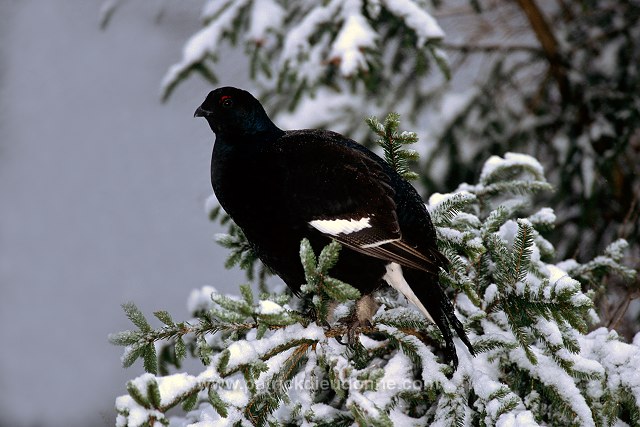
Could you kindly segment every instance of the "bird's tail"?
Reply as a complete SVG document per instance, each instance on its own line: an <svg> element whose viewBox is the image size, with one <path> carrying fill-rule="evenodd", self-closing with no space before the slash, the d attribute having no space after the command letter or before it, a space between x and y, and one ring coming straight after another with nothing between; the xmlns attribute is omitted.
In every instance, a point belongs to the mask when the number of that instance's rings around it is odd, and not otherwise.
<svg viewBox="0 0 640 427"><path fill-rule="evenodd" d="M452 327L459 337L464 343L472 355L476 354L465 332L462 324L455 314L453 305L447 297L438 282L437 276L426 272L404 267L403 276L423 306L418 308L424 308L440 330L445 340L445 357L450 364L456 369L458 365L458 359L451 329Z"/></svg>

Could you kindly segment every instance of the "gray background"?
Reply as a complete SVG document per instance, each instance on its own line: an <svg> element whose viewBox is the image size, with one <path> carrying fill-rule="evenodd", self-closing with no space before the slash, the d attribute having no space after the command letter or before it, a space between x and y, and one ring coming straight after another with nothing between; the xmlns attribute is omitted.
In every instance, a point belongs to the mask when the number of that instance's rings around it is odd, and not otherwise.
<svg viewBox="0 0 640 427"><path fill-rule="evenodd" d="M197 77L184 83L165 106L159 102L159 84L166 69L180 58L180 50L187 37L199 28L200 0L164 2L167 12L159 22L155 19L160 2L126 2L105 33L99 29L98 14L102 0L0 0L0 426L90 426L113 425L115 396L125 393L125 382L143 372L139 363L125 371L120 365L121 348L108 345L107 333L131 328L119 305L131 299L146 313L165 308L181 320L187 316L186 301L190 290L208 284L231 292L245 279L240 271L225 271L222 265L226 251L215 244L212 236L220 230L205 217L203 205L210 193L209 164L213 137L205 122L191 117L211 86ZM228 73L221 72L221 84L243 85L246 78L232 58L222 58Z"/></svg>

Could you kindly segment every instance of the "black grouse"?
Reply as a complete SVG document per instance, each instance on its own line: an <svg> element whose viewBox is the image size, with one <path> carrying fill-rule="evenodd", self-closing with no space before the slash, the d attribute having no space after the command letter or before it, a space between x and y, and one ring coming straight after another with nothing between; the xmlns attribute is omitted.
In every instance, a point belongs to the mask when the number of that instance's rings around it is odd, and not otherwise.
<svg viewBox="0 0 640 427"><path fill-rule="evenodd" d="M445 356L455 367L458 361L450 327L454 329L473 355L473 349L451 304L438 283L438 272L449 263L437 249L435 230L425 206L415 189L381 158L363 146L337 133L319 129L283 131L270 120L259 101L246 91L231 87L224 87L211 91L193 116L205 118L216 136L211 165L212 186L220 204L242 230L261 261L283 279L294 293L298 293L305 278L299 255L300 241L306 237L317 252L334 239L344 246L330 274L360 290L364 297L356 303L356 318L364 323L374 312L370 295L385 281L406 296L424 315L438 326L446 341Z"/></svg>

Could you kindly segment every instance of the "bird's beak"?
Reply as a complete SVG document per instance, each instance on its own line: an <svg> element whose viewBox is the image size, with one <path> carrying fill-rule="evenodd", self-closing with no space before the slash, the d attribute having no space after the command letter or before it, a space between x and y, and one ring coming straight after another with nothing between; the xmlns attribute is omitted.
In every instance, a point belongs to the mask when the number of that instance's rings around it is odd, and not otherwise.
<svg viewBox="0 0 640 427"><path fill-rule="evenodd" d="M195 110L194 117L206 117L212 114L211 112L204 109L200 106Z"/></svg>

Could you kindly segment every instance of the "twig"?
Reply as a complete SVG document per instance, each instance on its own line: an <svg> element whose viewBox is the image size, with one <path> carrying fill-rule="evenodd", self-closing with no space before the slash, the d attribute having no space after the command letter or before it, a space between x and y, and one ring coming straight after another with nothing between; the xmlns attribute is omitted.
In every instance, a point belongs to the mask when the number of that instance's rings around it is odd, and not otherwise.
<svg viewBox="0 0 640 427"><path fill-rule="evenodd" d="M559 51L559 46L555 36L538 6L534 0L516 0L527 17L536 36L541 45L550 67L550 71L558 86L562 99L565 104L570 104L571 97L569 81L565 70L563 66L561 57Z"/></svg>
<svg viewBox="0 0 640 427"><path fill-rule="evenodd" d="M638 203L638 195L634 193L634 196L632 200L629 208L623 220L622 224L620 224L618 234L618 238L626 238L629 232L627 226L629 223L637 221L638 213L636 210L636 207Z"/></svg>
<svg viewBox="0 0 640 427"><path fill-rule="evenodd" d="M539 54L544 52L539 47L528 45L524 45L510 44L506 45L498 44L481 44L477 45L467 44L462 44L442 43L441 48L448 50L455 50L463 53L476 52L486 53L499 52L503 52L524 51Z"/></svg>
<svg viewBox="0 0 640 427"><path fill-rule="evenodd" d="M640 292L628 290L627 294L623 300L615 311L615 314L609 323L608 328L611 329L616 329L627 311L631 301L639 297L640 297Z"/></svg>

